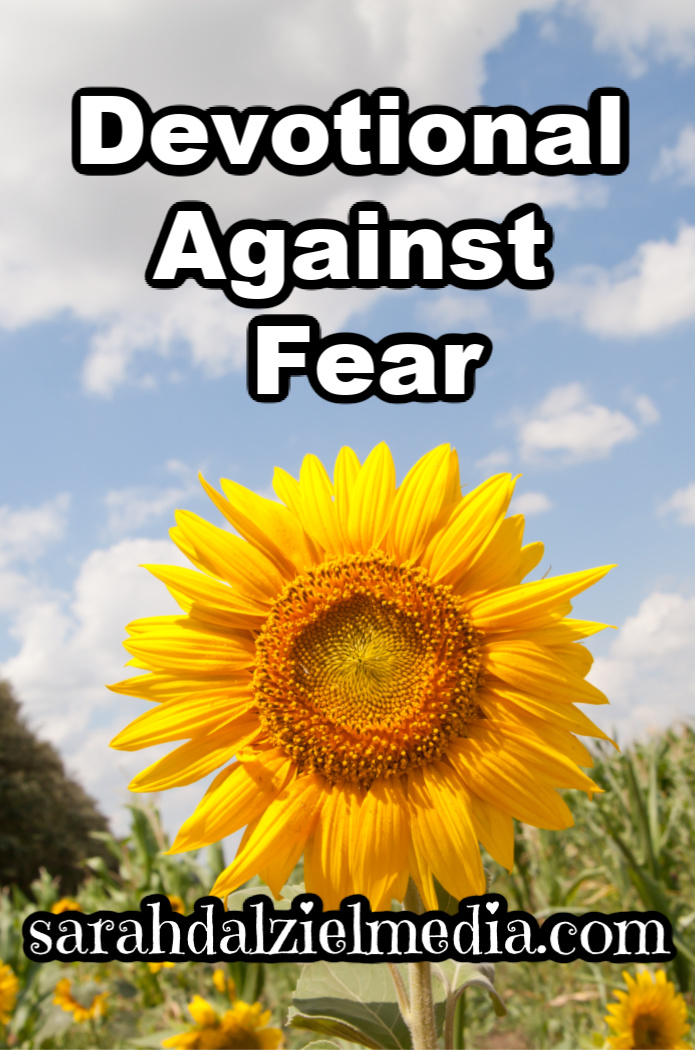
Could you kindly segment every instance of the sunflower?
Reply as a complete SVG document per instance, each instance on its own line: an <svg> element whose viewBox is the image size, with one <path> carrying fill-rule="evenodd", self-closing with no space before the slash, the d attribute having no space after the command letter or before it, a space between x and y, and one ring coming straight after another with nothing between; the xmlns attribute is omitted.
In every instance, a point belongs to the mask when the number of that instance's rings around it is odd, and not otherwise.
<svg viewBox="0 0 700 1050"><path fill-rule="evenodd" d="M183 898L178 895L172 895L168 894L167 898L170 904L172 911L185 916L185 904ZM159 973L163 968L173 968L177 965L174 962L167 961L163 962L147 962L148 970L153 974Z"/></svg>
<svg viewBox="0 0 700 1050"><path fill-rule="evenodd" d="M199 995L195 995L188 1007L195 1024L190 1030L165 1039L161 1045L176 1050L277 1050L283 1045L281 1029L266 1026L270 1018L270 1011L264 1011L260 1002L251 1005L239 1000L220 1016L209 1003Z"/></svg>
<svg viewBox="0 0 700 1050"><path fill-rule="evenodd" d="M4 963L0 962L0 1024L5 1024L9 1021L15 1006L17 998L19 986L19 982L17 977L10 966Z"/></svg>
<svg viewBox="0 0 700 1050"><path fill-rule="evenodd" d="M73 911L82 912L82 908L79 902L73 898L63 897L54 903L51 908L51 912L54 914L61 914L67 911Z"/></svg>
<svg viewBox="0 0 700 1050"><path fill-rule="evenodd" d="M522 583L543 557L542 543L522 545L524 518L506 515L516 479L501 473L462 496L457 453L445 444L416 462L397 490L391 451L380 443L362 464L348 447L338 454L332 483L316 456L305 456L298 481L278 468L272 483L281 503L263 498L233 481L221 481L224 495L202 484L237 535L181 510L171 536L198 571L171 566L147 566L168 588L186 615L147 618L128 625L131 665L148 672L110 687L155 703L112 741L114 746L128 751L166 742L187 741L133 779L131 790L149 792L192 783L223 765L193 815L182 825L170 853L199 849L247 826L235 859L217 879L211 893L223 898L258 873L277 896L303 851L306 887L333 909L350 893L363 893L377 910L404 896L411 875L427 908L438 908L433 876L457 899L486 891L479 841L497 862L510 870L513 862L513 818L541 828L566 828L574 822L558 788L579 788L591 795L599 789L578 767L593 763L575 733L608 739L574 703L607 704L605 696L585 679L593 658L579 642L605 625L568 618L571 598L604 577L610 566Z"/></svg>
<svg viewBox="0 0 700 1050"><path fill-rule="evenodd" d="M106 1013L106 1000L109 992L104 991L96 994L91 998L90 1002L82 1001L85 997L76 998L71 990L71 980L63 977L57 984L54 990L53 1003L59 1006L65 1011L73 1014L74 1021L80 1023L98 1018Z"/></svg>
<svg viewBox="0 0 700 1050"><path fill-rule="evenodd" d="M647 970L643 970L634 977L623 971L622 975L628 992L613 991L619 1002L606 1005L609 1012L605 1019L612 1033L605 1045L612 1050L688 1050L690 1045L683 1038L689 1030L686 1004L682 996L676 992L673 983L668 981L664 971L659 970L653 975Z"/></svg>

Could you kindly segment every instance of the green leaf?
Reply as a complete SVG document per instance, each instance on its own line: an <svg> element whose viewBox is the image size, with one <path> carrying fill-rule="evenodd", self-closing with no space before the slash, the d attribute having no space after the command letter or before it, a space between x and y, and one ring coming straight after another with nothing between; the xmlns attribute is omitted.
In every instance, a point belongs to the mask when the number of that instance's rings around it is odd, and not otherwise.
<svg viewBox="0 0 700 1050"><path fill-rule="evenodd" d="M290 1027L314 1032L324 1035L335 1035L347 1042L351 1042L372 1050L382 1050L382 1046L367 1036L363 1032L351 1025L332 1017L296 1015L290 1015L288 1022ZM321 1040L321 1045L337 1047L335 1043L325 1043Z"/></svg>
<svg viewBox="0 0 700 1050"><path fill-rule="evenodd" d="M492 964L486 963L477 964L466 962L456 962L452 960L446 960L442 962L433 964L432 969L442 980L447 996L455 1000L470 987L477 987L486 991L490 997L496 1016L504 1016L507 1011L504 1003L494 986L495 968Z"/></svg>
<svg viewBox="0 0 700 1050"><path fill-rule="evenodd" d="M332 1035L384 1050L409 1050L411 1043L410 1033L401 1015L389 969L381 964L320 962L305 965L292 1000L289 1021L294 1027L303 1027L328 1035ZM444 1020L444 990L436 988L436 1022L439 1030ZM343 1025L345 1033L351 1028L360 1035L342 1034L334 1025ZM405 984L408 984L406 964L399 965Z"/></svg>
<svg viewBox="0 0 700 1050"><path fill-rule="evenodd" d="M276 911L289 910L291 902L296 896L306 892L303 885L286 885L281 889L282 900L276 901L270 890L265 884L241 889L229 895L227 904L228 910L242 910L243 904L249 897L263 895L272 900Z"/></svg>
<svg viewBox="0 0 700 1050"><path fill-rule="evenodd" d="M135 998L138 994L138 989L132 982L119 978L114 983L113 987L115 992L121 996L128 999Z"/></svg>
<svg viewBox="0 0 700 1050"><path fill-rule="evenodd" d="M338 1043L326 1040L315 1040L312 1042L304 1045L303 1050L342 1050Z"/></svg>
<svg viewBox="0 0 700 1050"><path fill-rule="evenodd" d="M183 1030L182 1025L178 1028L172 1027L154 1032L148 1035L135 1038L131 1038L126 1041L127 1045L131 1047L139 1048L139 1050L153 1050L161 1047L164 1040L178 1034L181 1034Z"/></svg>
<svg viewBox="0 0 700 1050"><path fill-rule="evenodd" d="M73 981L71 988L71 994L75 1001L85 1008L89 1008L98 994L106 990L104 985L99 984L90 980L84 983Z"/></svg>
<svg viewBox="0 0 700 1050"><path fill-rule="evenodd" d="M60 1040L62 1036L66 1033L73 1023L73 1015L57 1008L51 1010L46 1016L43 1021L33 1035L33 1041L35 1046L41 1046L43 1042L50 1040Z"/></svg>

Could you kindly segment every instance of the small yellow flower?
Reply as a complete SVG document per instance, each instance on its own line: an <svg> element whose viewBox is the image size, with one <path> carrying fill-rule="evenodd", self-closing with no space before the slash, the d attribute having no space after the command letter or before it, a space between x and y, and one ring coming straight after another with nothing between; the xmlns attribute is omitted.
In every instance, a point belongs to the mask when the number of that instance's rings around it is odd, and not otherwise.
<svg viewBox="0 0 700 1050"><path fill-rule="evenodd" d="M197 994L188 1007L195 1023L187 1032L180 1033L163 1041L163 1047L179 1050L277 1050L283 1046L283 1035L280 1029L267 1026L271 1011L264 1011L260 1002L251 1005L239 1000L220 1016L209 1003Z"/></svg>
<svg viewBox="0 0 700 1050"><path fill-rule="evenodd" d="M159 972L162 968L174 968L176 964L173 962L167 961L162 962L149 962L147 963L149 971L154 974Z"/></svg>
<svg viewBox="0 0 700 1050"><path fill-rule="evenodd" d="M78 901L72 898L64 897L54 903L51 908L51 912L54 914L60 914L69 911L73 911L82 912L82 908Z"/></svg>
<svg viewBox="0 0 700 1050"><path fill-rule="evenodd" d="M648 970L644 970L634 977L626 972L622 973L628 992L613 991L619 1002L607 1004L609 1012L605 1019L612 1033L605 1045L611 1050L688 1050L690 1045L682 1038L688 1031L686 1004L664 972L659 970L653 976Z"/></svg>
<svg viewBox="0 0 700 1050"><path fill-rule="evenodd" d="M185 915L185 905L183 899L177 895L168 895L167 898L171 906L172 911L180 914Z"/></svg>
<svg viewBox="0 0 700 1050"><path fill-rule="evenodd" d="M67 978L63 978L58 982L54 991L53 1003L60 1006L64 1011L72 1013L75 1021L79 1023L100 1017L106 1012L105 1001L108 995L107 991L96 994L89 1006L85 1006L74 997L71 991L71 981Z"/></svg>
<svg viewBox="0 0 700 1050"><path fill-rule="evenodd" d="M0 962L0 1024L4 1024L8 1022L14 1009L17 997L19 985L18 979L9 965Z"/></svg>
<svg viewBox="0 0 700 1050"><path fill-rule="evenodd" d="M226 976L225 972L220 969L216 969L213 975L213 982L217 991L223 995L227 995L231 1002L235 1002L236 998L236 988L235 983L232 978Z"/></svg>

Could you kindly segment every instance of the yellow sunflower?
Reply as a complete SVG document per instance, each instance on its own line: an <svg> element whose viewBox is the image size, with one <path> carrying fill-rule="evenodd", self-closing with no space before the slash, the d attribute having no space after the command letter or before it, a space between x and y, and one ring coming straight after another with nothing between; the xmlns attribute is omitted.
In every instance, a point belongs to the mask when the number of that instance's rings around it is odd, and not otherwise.
<svg viewBox="0 0 700 1050"><path fill-rule="evenodd" d="M51 908L51 912L54 914L61 914L67 911L73 911L82 912L82 908L79 902L72 898L64 897L54 903Z"/></svg>
<svg viewBox="0 0 700 1050"><path fill-rule="evenodd" d="M278 1050L283 1044L283 1035L280 1029L267 1026L271 1011L264 1011L260 1003L248 1004L239 1000L220 1016L209 1003L199 995L195 995L188 1008L195 1023L189 1030L164 1040L161 1046L175 1050Z"/></svg>
<svg viewBox="0 0 700 1050"><path fill-rule="evenodd" d="M686 1004L682 996L675 991L674 983L668 981L664 971L658 970L654 976L647 970L643 970L634 977L623 971L622 975L628 992L613 991L619 1002L607 1004L609 1012L605 1019L612 1033L605 1045L612 1050L688 1050L690 1044L683 1039L689 1030Z"/></svg>
<svg viewBox="0 0 700 1050"><path fill-rule="evenodd" d="M131 665L148 672L110 687L155 703L113 740L113 746L129 751L169 741L187 741L133 779L132 791L157 791L194 782L226 763L176 838L171 853L198 849L247 826L237 854L211 891L223 899L257 872L277 895L303 852L306 888L332 909L350 893L364 893L377 910L403 897L411 874L428 909L437 907L433 876L457 899L486 891L479 841L497 862L510 870L513 860L513 817L540 828L566 828L574 822L558 788L599 789L579 767L592 761L574 733L607 738L574 704L608 702L585 678L593 659L579 641L603 628L602 624L570 619L571 598L602 578L610 566L522 583L543 556L542 543L522 545L523 516L505 517L516 479L501 473L462 496L457 453L445 444L419 459L397 489L391 451L380 443L361 465L352 449L339 451L332 482L316 456L305 456L298 481L278 468L272 484L282 503L263 498L233 481L222 481L223 496L203 481L207 493L239 536L181 510L171 537L197 569L149 565L186 614L143 619L128 625Z"/></svg>
<svg viewBox="0 0 700 1050"><path fill-rule="evenodd" d="M19 982L17 977L10 966L0 962L0 1024L5 1024L9 1021L14 1009L16 1003L19 987Z"/></svg>
<svg viewBox="0 0 700 1050"><path fill-rule="evenodd" d="M94 995L89 1003L76 998L71 991L72 983L69 978L61 978L54 989L53 1003L60 1006L64 1011L72 1013L75 1021L79 1023L95 1019L105 1014L106 1008L107 991L100 992Z"/></svg>

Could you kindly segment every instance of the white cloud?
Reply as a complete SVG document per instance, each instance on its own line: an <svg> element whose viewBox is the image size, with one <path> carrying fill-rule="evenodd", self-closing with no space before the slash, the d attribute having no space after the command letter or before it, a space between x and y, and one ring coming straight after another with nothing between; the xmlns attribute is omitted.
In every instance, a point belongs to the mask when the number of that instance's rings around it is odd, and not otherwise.
<svg viewBox="0 0 700 1050"><path fill-rule="evenodd" d="M644 72L650 60L677 60L684 66L692 63L694 51L694 6L691 0L638 0L569 0L571 8L580 12L591 24L594 31L595 45L602 50L618 52L632 73L638 75Z"/></svg>
<svg viewBox="0 0 700 1050"><path fill-rule="evenodd" d="M676 144L672 147L663 147L660 153L659 160L652 174L655 179L668 178L676 178L681 184L692 185L694 180L695 156L695 134L693 126L689 125L681 130Z"/></svg>
<svg viewBox="0 0 700 1050"><path fill-rule="evenodd" d="M10 633L18 645L17 654L0 665L0 676L12 682L30 721L41 735L58 746L69 768L75 769L108 815L118 811L123 791L134 772L156 758L111 751L107 745L113 735L149 705L110 693L104 685L130 675L123 667L128 656L121 646L125 624L138 617L176 612L178 608L162 584L139 566L145 563L185 564L185 560L169 540L126 539L108 548L94 551L83 561L70 594L36 587L22 590Z"/></svg>
<svg viewBox="0 0 700 1050"><path fill-rule="evenodd" d="M510 513L522 514L526 516L533 516L547 511L553 506L552 502L546 494L534 491L524 491L517 494L510 505Z"/></svg>
<svg viewBox="0 0 700 1050"><path fill-rule="evenodd" d="M75 730L87 727L93 705L108 707L114 703L113 696L104 689L104 683L122 675L126 655L121 646L125 623L143 615L169 613L178 609L164 587L139 565L145 562L186 563L170 540L126 539L109 548L93 551L82 564L70 595L49 594L30 602L18 611L11 634L19 643L19 652L2 666L2 673L15 683L22 699L49 730L52 739L70 739Z"/></svg>
<svg viewBox="0 0 700 1050"><path fill-rule="evenodd" d="M639 436L639 426L629 417L622 412L589 401L583 384L572 383L552 390L537 407L519 426L518 437L521 456L527 462L560 465L601 458L608 455L616 445L633 440ZM645 398L647 417L643 422L651 422L653 404Z"/></svg>
<svg viewBox="0 0 700 1050"><path fill-rule="evenodd" d="M8 506L0 506L0 568L18 561L33 562L42 556L47 546L61 539L64 533L70 501L68 493L62 493L37 507L14 510Z"/></svg>
<svg viewBox="0 0 700 1050"><path fill-rule="evenodd" d="M485 298L476 296L467 291L461 293L444 291L440 293L434 293L426 300L422 301L419 307L419 314L428 321L438 325L444 330L457 325L477 323L482 324L491 320L491 311Z"/></svg>
<svg viewBox="0 0 700 1050"><path fill-rule="evenodd" d="M597 266L578 267L556 279L550 287L527 299L534 317L570 320L597 335L621 339L658 334L692 318L694 310L694 228L683 225L674 243L665 240L645 242L640 246L632 259L610 271Z"/></svg>
<svg viewBox="0 0 700 1050"><path fill-rule="evenodd" d="M680 525L693 525L695 521L695 484L691 482L688 486L677 490L657 508L660 516L672 515Z"/></svg>
<svg viewBox="0 0 700 1050"><path fill-rule="evenodd" d="M136 531L152 521L175 509L177 505L199 490L196 473L186 465L176 461L171 461L166 464L166 472L180 477L182 484L165 488L158 488L151 486L141 486L109 491L103 501L108 510L107 529L112 534L121 535Z"/></svg>
<svg viewBox="0 0 700 1050"><path fill-rule="evenodd" d="M494 472L500 472L504 470L510 462L512 458L511 453L505 449L497 449L478 460L473 464L477 470L490 474Z"/></svg>
<svg viewBox="0 0 700 1050"><path fill-rule="evenodd" d="M693 665L695 636L693 599L677 593L654 592L643 600L636 614L627 619L612 642L607 657L596 659L589 677L609 698L612 707L599 709L600 717L595 719L609 731L615 727L624 741L643 736L646 731L663 729L675 720L691 721L694 712Z"/></svg>
<svg viewBox="0 0 700 1050"><path fill-rule="evenodd" d="M82 85L115 84L137 89L153 108L181 102L202 106L224 103L240 108L257 103L280 107L297 101L326 107L348 88L399 84L409 92L413 107L438 102L463 108L479 103L487 55L514 32L523 13L566 9L556 0L511 0L488 6L451 1L407 0L397 18L395 0L299 0L292 8L282 0L203 0L195 6L182 0L109 0L91 5L82 0L31 0L3 6L0 20L5 48L0 80L3 133L13 148L4 152L0 190L5 206L0 241L0 324L12 329L67 313L91 326L93 333L82 377L87 390L106 396L122 382L150 382L149 361L187 351L195 365L214 375L244 365L244 334L251 312L235 308L220 294L188 283L173 292L151 290L142 276L169 205L182 198L209 201L224 228L239 219L283 217L295 222L318 214L342 219L359 192L357 181L330 169L310 178L292 179L263 164L255 176L232 178L215 165L198 175L174 180L147 167L122 178L85 177L72 170L68 162L70 96ZM395 217L432 216L444 222L463 218L466 199L472 214L501 220L509 209L534 199L547 208L600 207L609 192L603 181L533 176L478 178L461 173L437 180L411 172L390 180L375 176L362 180L362 196L383 200ZM382 292L325 292L322 297L297 294L279 309L302 313L310 301L324 328L343 326L352 313L364 309Z"/></svg>
<svg viewBox="0 0 700 1050"><path fill-rule="evenodd" d="M643 426L657 423L660 419L660 414L657 408L648 396L644 395L640 395L633 399L633 406Z"/></svg>
<svg viewBox="0 0 700 1050"><path fill-rule="evenodd" d="M63 538L71 497L66 493L62 493L38 506L15 509L8 506L0 506L0 612L11 612L30 600L41 591L41 586L34 577L38 574L35 567L50 546Z"/></svg>

